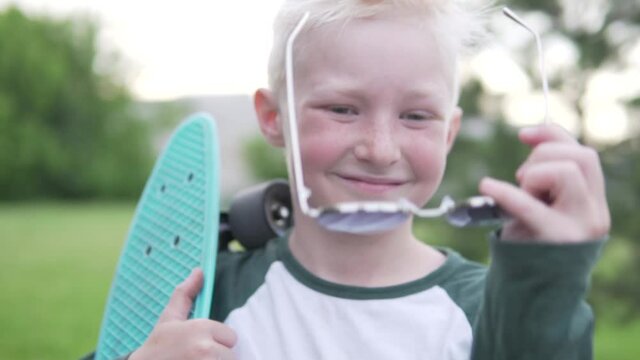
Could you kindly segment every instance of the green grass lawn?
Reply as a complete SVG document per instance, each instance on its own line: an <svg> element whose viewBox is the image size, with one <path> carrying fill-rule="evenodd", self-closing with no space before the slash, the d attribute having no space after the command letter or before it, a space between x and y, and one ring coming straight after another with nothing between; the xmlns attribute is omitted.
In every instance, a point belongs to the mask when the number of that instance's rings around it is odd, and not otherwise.
<svg viewBox="0 0 640 360"><path fill-rule="evenodd" d="M3 269L0 273L0 322L3 334L0 338L0 359L75 359L94 348L97 342L99 325L117 259L136 204L95 203L91 204L33 204L0 206L0 237L2 245L0 260Z"/></svg>
<svg viewBox="0 0 640 360"><path fill-rule="evenodd" d="M610 360L635 360L640 358L640 321L637 320L625 325L604 320L601 316L596 322L595 351L595 359Z"/></svg>
<svg viewBox="0 0 640 360"><path fill-rule="evenodd" d="M17 205L0 205L0 239L2 246L0 253L0 305L0 323L2 334L0 338L0 359L75 359L95 347L101 318L112 276L134 209L135 204L99 203L67 204L52 203ZM596 359L635 360L640 356L640 322L634 322L625 327L606 320L604 316L597 322L596 341Z"/></svg>

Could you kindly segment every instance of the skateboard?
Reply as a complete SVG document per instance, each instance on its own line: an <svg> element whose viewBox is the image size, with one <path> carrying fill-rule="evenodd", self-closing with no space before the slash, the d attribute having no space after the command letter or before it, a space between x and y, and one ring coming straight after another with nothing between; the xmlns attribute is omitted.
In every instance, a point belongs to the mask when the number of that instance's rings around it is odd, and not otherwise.
<svg viewBox="0 0 640 360"><path fill-rule="evenodd" d="M228 211L221 211L219 189L220 162L216 124L211 116L203 113L190 116L175 130L155 164L138 203L112 282L99 334L98 345L93 358L108 360L128 354L142 345L153 329L176 286L184 280L195 267L200 267L204 274L203 287L193 306L190 318L209 318L213 295L216 260L218 252L227 250L229 243L236 240L245 248L261 247L270 239L282 235L291 225L291 200L288 184L283 180L276 180L250 188L236 195Z"/></svg>

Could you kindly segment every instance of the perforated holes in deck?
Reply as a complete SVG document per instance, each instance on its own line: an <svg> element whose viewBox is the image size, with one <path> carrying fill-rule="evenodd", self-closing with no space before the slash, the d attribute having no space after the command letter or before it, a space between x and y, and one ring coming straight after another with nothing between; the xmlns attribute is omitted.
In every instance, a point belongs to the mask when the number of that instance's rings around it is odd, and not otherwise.
<svg viewBox="0 0 640 360"><path fill-rule="evenodd" d="M187 182L190 183L193 181L194 177L194 173L192 172L190 172L187 177Z"/></svg>
<svg viewBox="0 0 640 360"><path fill-rule="evenodd" d="M152 247L151 245L147 245L146 249L145 247L144 255L147 257L151 255L152 251Z"/></svg>
<svg viewBox="0 0 640 360"><path fill-rule="evenodd" d="M178 247L181 241L181 239L179 235L176 235L173 240L173 247L176 248Z"/></svg>

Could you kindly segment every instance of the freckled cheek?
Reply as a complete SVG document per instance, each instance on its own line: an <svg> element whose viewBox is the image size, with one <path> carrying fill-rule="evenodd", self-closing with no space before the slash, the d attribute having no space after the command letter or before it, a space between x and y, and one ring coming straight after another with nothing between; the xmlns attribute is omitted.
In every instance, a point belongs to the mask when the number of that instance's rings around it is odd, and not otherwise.
<svg viewBox="0 0 640 360"><path fill-rule="evenodd" d="M340 153L334 143L323 141L310 141L301 146L301 155L304 168L306 172L312 169L317 169L322 170L330 166L336 162Z"/></svg>
<svg viewBox="0 0 640 360"><path fill-rule="evenodd" d="M345 130L335 126L317 126L318 124L309 125L300 126L300 144L302 161L306 172L312 169L318 169L322 171L336 163L343 154L347 147L345 144L349 142Z"/></svg>
<svg viewBox="0 0 640 360"><path fill-rule="evenodd" d="M435 183L440 181L444 172L446 161L446 148L443 144L426 142L424 143L415 143L407 145L405 149L405 154L414 174L419 181L426 181L430 183Z"/></svg>

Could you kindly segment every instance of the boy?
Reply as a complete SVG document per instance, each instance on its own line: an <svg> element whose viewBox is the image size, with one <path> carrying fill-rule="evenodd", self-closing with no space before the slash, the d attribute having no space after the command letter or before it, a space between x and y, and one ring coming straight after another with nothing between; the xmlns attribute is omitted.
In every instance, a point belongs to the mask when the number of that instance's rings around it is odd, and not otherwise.
<svg viewBox="0 0 640 360"><path fill-rule="evenodd" d="M412 236L412 218L392 229L362 235L330 231L302 213L296 198L294 202L295 226L287 236L251 252L220 254L211 320L186 320L193 300L201 287L202 275L198 269L178 287L146 344L131 354L130 359L579 359L591 358L592 315L584 300L590 272L610 224L598 156L555 125L522 129L519 139L533 149L530 156L517 171L518 186L487 178L480 181L479 192L492 197L512 218L491 240L492 263L489 269L465 260L451 250L432 248ZM311 15L294 46L296 108L305 185L311 190L310 205L320 207L347 201L394 201L402 197L418 205L425 205L440 184L448 154L460 125L462 110L457 107L456 59L476 24L473 14L452 0L287 0L276 22L274 47L270 65L270 88L256 91L255 106L263 136L274 146L285 147L284 42L297 22L307 10Z"/></svg>

